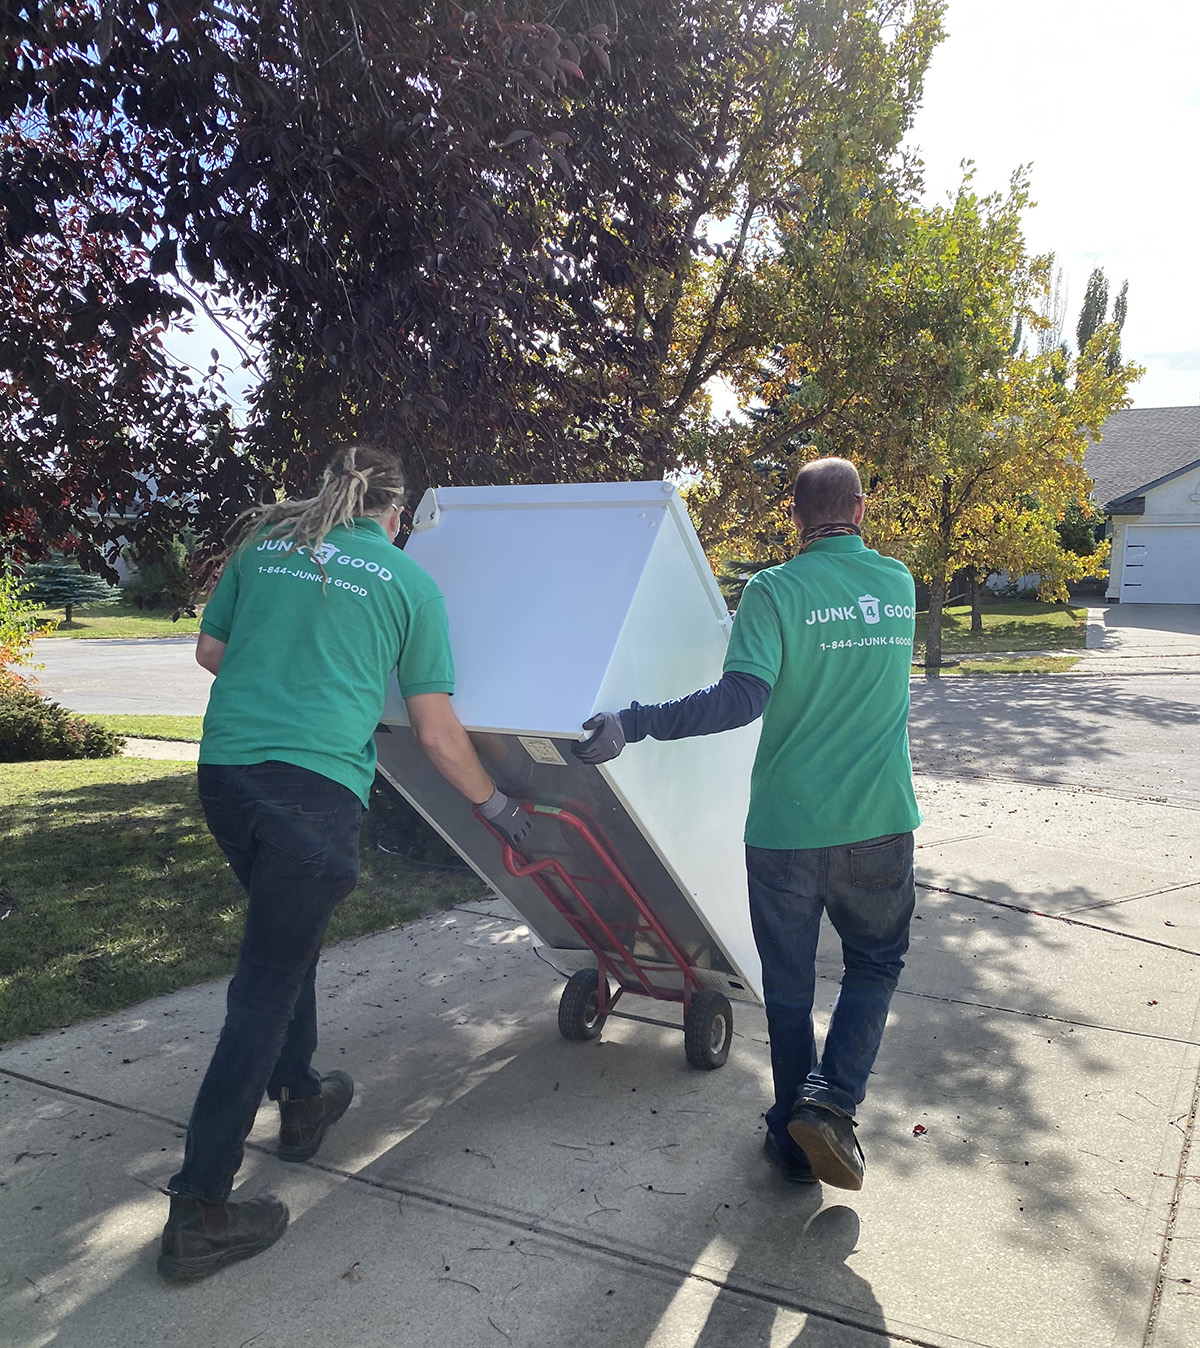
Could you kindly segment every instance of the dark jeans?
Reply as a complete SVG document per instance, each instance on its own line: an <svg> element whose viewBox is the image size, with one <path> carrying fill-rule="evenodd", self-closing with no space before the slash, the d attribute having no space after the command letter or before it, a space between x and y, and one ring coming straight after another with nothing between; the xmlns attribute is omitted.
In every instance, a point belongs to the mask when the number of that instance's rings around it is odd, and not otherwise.
<svg viewBox="0 0 1200 1348"><path fill-rule="evenodd" d="M314 772L278 761L245 766L199 765L198 791L209 827L250 899L237 969L228 988L226 1020L191 1114L182 1169L169 1182L170 1191L214 1202L226 1201L243 1158L243 1147L265 1090L275 1100L285 1088L293 1099L320 1093L320 1079L310 1065L317 1042L315 975L322 938L333 911L357 884L361 801L348 788Z"/></svg>
<svg viewBox="0 0 1200 1348"><path fill-rule="evenodd" d="M914 903L913 835L905 833L842 846L788 851L747 847L750 913L761 960L776 1100L766 1115L768 1127L781 1139L798 1098L812 1099L852 1118L865 1095L866 1083L881 1042L890 1003L904 961ZM816 952L822 911L826 911L843 944L843 978L820 1059L816 1052L812 1020Z"/></svg>

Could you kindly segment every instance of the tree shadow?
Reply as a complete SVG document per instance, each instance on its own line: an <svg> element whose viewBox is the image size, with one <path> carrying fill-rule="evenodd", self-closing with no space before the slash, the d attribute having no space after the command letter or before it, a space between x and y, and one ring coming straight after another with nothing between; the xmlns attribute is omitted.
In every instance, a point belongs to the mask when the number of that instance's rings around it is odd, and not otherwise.
<svg viewBox="0 0 1200 1348"><path fill-rule="evenodd" d="M286 1237L304 1268L335 1261L334 1285L363 1249L388 1281L444 1289L436 1213L452 1213L462 1235L450 1275L481 1288L479 1305L507 1330L524 1317L528 1342L590 1342L579 1328L614 1314L608 1292L627 1288L618 1342L650 1345L661 1327L677 1324L679 1343L761 1345L871 1342L898 1324L1015 1346L1035 1304L1050 1336L1082 1342L1118 1319L1123 1299L1151 1293L1131 1283L1141 1226L1159 1216L1155 1193L1180 1045L1122 1034L1124 1012L1098 943L1120 939L953 896L921 894L910 955L861 1120L868 1181L861 1195L788 1186L769 1169L760 1152L770 1079L761 1014L737 1008L738 1039L728 1066L713 1074L688 1070L677 1031L614 1019L596 1044L565 1044L553 1026L558 983L504 924L490 923L433 965L405 952L420 930L390 935L405 957L358 960L322 980L323 1050L360 1081L360 1101L332 1135L320 1159L357 1176L343 1185L313 1170L270 1174L284 1189L326 1185ZM153 1284L153 1229L127 1236L118 1277L96 1270L96 1250L115 1240L123 1209L168 1174L179 1143L164 1134L170 1156L141 1143L112 1155L128 1193L47 1186L47 1201L61 1204L61 1239L39 1266L11 1263L12 1277L87 1285L86 1295L42 1308L63 1344L117 1338L135 1303L167 1294ZM182 1342L200 1315L219 1340L234 1287L260 1299L264 1320L294 1331L295 1298L288 1257L264 1283L257 1260L155 1306L164 1342ZM95 824L147 797L144 782L110 792L48 794L47 808L70 803ZM528 1266L569 1283L571 1295L521 1298L509 1241L535 1240ZM416 1248L378 1235L381 1194L393 1208L417 1197ZM820 952L819 1020L827 1014L841 972L838 948L827 929ZM345 1308L335 1297L304 1307L310 1334L334 1333ZM188 1061L202 1072L211 1037L172 1046L172 1072ZM1098 896L1078 884L1039 898L1039 906L1076 906ZM999 887L998 897L1026 907L1030 896ZM1056 1295L1044 1306L1046 1269L1054 1268ZM254 1162L252 1181L274 1163Z"/></svg>
<svg viewBox="0 0 1200 1348"><path fill-rule="evenodd" d="M155 760L122 761L122 780L55 786L52 773L64 770L73 777L108 771L106 760L45 764L44 784L0 810L0 887L5 913L0 957L0 1043L102 1013L233 971L241 939L245 898L205 824L195 791L194 765ZM471 872L389 854L374 846L369 832L364 839L360 887L334 914L326 944L406 920L477 893L481 885Z"/></svg>
<svg viewBox="0 0 1200 1348"><path fill-rule="evenodd" d="M1058 1291L1043 1317L1082 1342L1098 1319L1111 1324L1128 1294L1134 1241L1149 1194L1166 1124L1162 1110L1147 1104L1135 1118L1145 1145L1114 1140L1114 1110L1133 1115L1138 1087L1152 1096L1178 1064L1178 1048L1164 1055L1141 1039L1132 1054L1117 1035L1083 1028L1095 1008L1074 976L1092 938L1029 915L975 912L967 900L926 899L860 1130L869 1165L863 1194L801 1189L781 1182L761 1156L761 1119L769 1085L761 1016L738 1012L740 1039L727 1067L714 1074L687 1069L677 1031L614 1020L596 1044L565 1044L553 1027L554 980L530 1006L528 969L519 979L512 942L497 942L482 970L461 959L407 980L403 1020L382 1024L368 984L348 979L328 1010L337 1020L324 1043L360 1080L362 1101L332 1135L322 1159L359 1176L314 1202L287 1237L304 1266L321 1257L348 1268L360 1255L392 1282L450 1277L481 1289L479 1305L506 1331L525 1323L528 1342L592 1342L580 1328L593 1312L602 1324L613 1288L624 1298L620 1342L649 1345L677 1317L680 1344L839 1344L856 1331L869 1343L900 1323L995 1343L995 1324L1021 1325L1053 1265ZM120 1324L132 1299L155 1295L146 1250L134 1267L66 1315L60 1341ZM219 1336L230 1286L260 1286L249 1264L246 1275L225 1275L156 1307L166 1343L199 1313ZM87 1195L74 1194L62 1220L76 1233L61 1248L62 1265L88 1260L95 1230L112 1228L111 1210L87 1218ZM375 1229L380 1194L421 1205L417 1247L383 1241ZM257 1292L265 1319L285 1326L294 1289L277 1273ZM526 1278L549 1278L536 1296L515 1292L511 1241L527 1248ZM304 1310L311 1333L333 1332L339 1309L317 1302ZM149 1183L163 1159L149 1151L126 1162L131 1183ZM438 1213L453 1213L461 1228L445 1274ZM825 1003L836 989L837 947L826 942L821 955ZM478 989L514 975L486 1006ZM548 1296L554 1278L579 1295ZM582 1272L579 1262L599 1259L607 1273ZM336 1228L336 1251L321 1252Z"/></svg>
<svg viewBox="0 0 1200 1348"><path fill-rule="evenodd" d="M1200 770L1193 755L1179 756L1180 732L1200 730L1200 699L1188 688L1168 697L1145 686L1087 678L1026 679L1012 675L1001 681L932 679L913 684L910 740L915 770L927 773L977 771L1026 776L1032 781L1052 779L1087 786L1152 791L1163 786L1156 751L1172 752L1185 779L1185 793L1200 798Z"/></svg>
<svg viewBox="0 0 1200 1348"><path fill-rule="evenodd" d="M1123 631L1151 631L1183 635L1200 635L1200 604L1120 604L1107 606L1104 613L1104 627L1108 633L1118 634Z"/></svg>

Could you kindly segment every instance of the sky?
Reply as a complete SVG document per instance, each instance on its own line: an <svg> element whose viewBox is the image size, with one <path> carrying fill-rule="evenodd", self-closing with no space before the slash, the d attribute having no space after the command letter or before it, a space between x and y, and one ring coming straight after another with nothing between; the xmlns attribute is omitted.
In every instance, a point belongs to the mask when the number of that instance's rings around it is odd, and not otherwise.
<svg viewBox="0 0 1200 1348"><path fill-rule="evenodd" d="M1200 2L1187 0L948 0L944 23L948 36L933 54L921 108L907 142L924 158L927 201L943 200L960 182L960 161L975 160L977 188L1003 190L1014 168L1030 164L1034 208L1026 218L1025 233L1032 252L1055 252L1069 287L1065 334L1070 344L1089 273L1103 266L1114 297L1123 280L1129 280L1129 313L1123 333L1123 354L1145 367L1146 374L1131 390L1134 407L1200 404L1200 60Z"/></svg>
<svg viewBox="0 0 1200 1348"><path fill-rule="evenodd" d="M1122 351L1147 371L1130 392L1136 407L1200 404L1200 245L1197 241L1200 179L1200 0L947 0L946 40L934 51L923 100L907 143L924 158L927 201L943 200L960 182L962 160L975 161L977 189L1002 190L1018 165L1029 165L1035 207L1026 217L1026 237L1033 252L1054 252L1064 269L1068 293L1065 335L1071 341L1089 273L1103 266L1114 297L1124 279L1129 281L1129 308ZM180 357L206 366L211 346L221 349L232 393L248 383L230 344L201 318L192 339L173 334L168 345ZM717 411L731 410L729 393L714 389Z"/></svg>

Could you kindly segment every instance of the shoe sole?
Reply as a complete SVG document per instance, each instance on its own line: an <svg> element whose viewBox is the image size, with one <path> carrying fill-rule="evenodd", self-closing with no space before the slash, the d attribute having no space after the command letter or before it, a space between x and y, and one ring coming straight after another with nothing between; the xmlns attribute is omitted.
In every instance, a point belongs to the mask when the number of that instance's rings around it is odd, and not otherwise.
<svg viewBox="0 0 1200 1348"><path fill-rule="evenodd" d="M817 1179L834 1187L855 1191L861 1190L863 1183L862 1173L848 1166L819 1127L800 1120L795 1120L788 1124L788 1133L804 1152Z"/></svg>
<svg viewBox="0 0 1200 1348"><path fill-rule="evenodd" d="M265 1250L278 1241L287 1229L289 1215L285 1208L276 1228L253 1244L227 1248L205 1256L183 1257L160 1254L157 1261L157 1271L163 1277L171 1281L182 1282L199 1280L233 1264L249 1258Z"/></svg>
<svg viewBox="0 0 1200 1348"><path fill-rule="evenodd" d="M344 1115L353 1099L353 1092L339 1110L323 1120L320 1130L312 1142L301 1147L285 1149L281 1144L277 1149L277 1157L286 1162L302 1162L311 1158L319 1149L327 1130Z"/></svg>

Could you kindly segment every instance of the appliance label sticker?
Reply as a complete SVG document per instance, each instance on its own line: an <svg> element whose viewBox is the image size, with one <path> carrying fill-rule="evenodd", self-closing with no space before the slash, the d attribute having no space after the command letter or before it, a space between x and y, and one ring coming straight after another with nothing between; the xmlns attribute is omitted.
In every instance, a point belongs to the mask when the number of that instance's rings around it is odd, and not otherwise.
<svg viewBox="0 0 1200 1348"><path fill-rule="evenodd" d="M562 756L552 741L548 739L518 736L519 741L533 760L537 763L546 765L567 766L566 760Z"/></svg>

